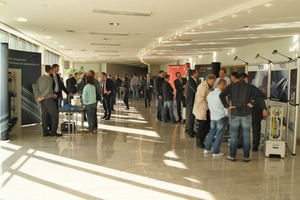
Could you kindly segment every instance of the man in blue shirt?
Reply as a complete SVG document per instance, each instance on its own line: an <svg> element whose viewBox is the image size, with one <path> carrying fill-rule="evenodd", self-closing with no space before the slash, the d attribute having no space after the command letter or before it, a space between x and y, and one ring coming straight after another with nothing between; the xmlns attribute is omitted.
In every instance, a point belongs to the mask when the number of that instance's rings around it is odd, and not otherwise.
<svg viewBox="0 0 300 200"><path fill-rule="evenodd" d="M227 87L227 81L224 79L220 79L214 91L210 92L207 98L208 105L210 112L211 115L210 130L208 134L207 138L205 142L205 148L204 153L210 153L212 144L213 143L214 135L216 135L215 141L214 144L213 157L217 157L225 155L222 153L220 153L220 148L222 140L222 138L226 128L227 122L226 116L228 116L228 110L224 106L221 101L219 97L220 93ZM228 109L232 109L233 107L234 106L230 106Z"/></svg>

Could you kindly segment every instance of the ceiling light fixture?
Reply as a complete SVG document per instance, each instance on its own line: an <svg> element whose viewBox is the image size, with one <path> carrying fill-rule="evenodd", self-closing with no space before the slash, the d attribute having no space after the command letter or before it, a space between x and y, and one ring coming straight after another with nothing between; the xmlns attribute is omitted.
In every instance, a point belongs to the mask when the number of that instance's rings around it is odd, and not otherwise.
<svg viewBox="0 0 300 200"><path fill-rule="evenodd" d="M236 14L232 14L231 17L234 18L238 16Z"/></svg>
<svg viewBox="0 0 300 200"><path fill-rule="evenodd" d="M119 33L105 32L90 32L91 35L103 35L118 36L128 36L131 34L129 33Z"/></svg>
<svg viewBox="0 0 300 200"><path fill-rule="evenodd" d="M237 57L239 56L235 56L234 61L237 60L239 60L243 62L247 65L249 64L249 63L239 58Z"/></svg>
<svg viewBox="0 0 300 200"><path fill-rule="evenodd" d="M259 55L261 54L257 54L255 57L255 59L261 58L268 61L268 64L272 63L272 61L261 56Z"/></svg>
<svg viewBox="0 0 300 200"><path fill-rule="evenodd" d="M289 59L288 63L289 62L292 61L292 58L289 57L280 53L276 50L275 50L271 53L275 55L278 54L284 57Z"/></svg>
<svg viewBox="0 0 300 200"><path fill-rule="evenodd" d="M92 45L105 46L121 46L121 44L120 44L114 43L116 44L112 43L106 43L108 44L102 43L93 43L89 44Z"/></svg>
<svg viewBox="0 0 300 200"><path fill-rule="evenodd" d="M96 13L105 14L120 15L137 16L149 17L152 13L153 12L143 11L131 11L117 10L113 10L97 9L93 9L93 11L91 12Z"/></svg>
<svg viewBox="0 0 300 200"><path fill-rule="evenodd" d="M116 22L112 22L110 23L109 24L109 25L116 26L120 25L120 23Z"/></svg>
<svg viewBox="0 0 300 200"><path fill-rule="evenodd" d="M75 33L75 31L73 30L65 30L65 32L70 33Z"/></svg>
<svg viewBox="0 0 300 200"><path fill-rule="evenodd" d="M51 39L53 37L49 36L45 36L46 39Z"/></svg>
<svg viewBox="0 0 300 200"><path fill-rule="evenodd" d="M27 22L28 20L28 19L21 17L17 17L16 20L20 22Z"/></svg>

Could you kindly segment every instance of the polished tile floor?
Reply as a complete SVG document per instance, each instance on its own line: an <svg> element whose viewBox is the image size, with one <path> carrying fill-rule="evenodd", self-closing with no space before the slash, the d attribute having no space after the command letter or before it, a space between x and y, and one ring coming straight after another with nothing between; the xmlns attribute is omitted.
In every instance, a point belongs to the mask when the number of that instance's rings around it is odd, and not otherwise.
<svg viewBox="0 0 300 200"><path fill-rule="evenodd" d="M1 142L1 199L9 200L16 199L26 200L65 199L158 199L165 200L169 199L240 200L259 200L300 199L300 156L292 156L287 150L285 159L276 158L265 158L262 151L251 153L252 161L248 163L242 162L242 150L238 151L237 162L228 161L224 157L214 158L210 155L203 154L203 149L195 148L195 139L189 138L184 132L184 124L163 123L156 120L156 111L154 107L144 108L142 99L137 101L131 101L131 107L128 112L122 103L117 106L110 121L100 120L98 133L91 136L83 133L77 129L76 135L51 138L53 137L42 137L40 125L25 127L10 134L10 142ZM228 143L224 142L220 151L228 155L229 148ZM98 115L101 116L101 108Z"/></svg>

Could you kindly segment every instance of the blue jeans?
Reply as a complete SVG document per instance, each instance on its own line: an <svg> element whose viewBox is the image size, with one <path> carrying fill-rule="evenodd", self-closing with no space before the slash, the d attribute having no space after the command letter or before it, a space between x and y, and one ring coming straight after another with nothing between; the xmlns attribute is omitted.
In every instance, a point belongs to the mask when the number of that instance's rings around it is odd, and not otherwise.
<svg viewBox="0 0 300 200"><path fill-rule="evenodd" d="M233 158L237 157L236 156L237 148L238 134L240 125L241 127L243 139L243 146L244 158L249 158L250 156L250 131L252 119L251 121L251 115L243 116L239 116L231 115L230 118L230 156Z"/></svg>
<svg viewBox="0 0 300 200"><path fill-rule="evenodd" d="M88 126L89 126L88 130L91 132L93 132L95 126L94 122L95 124L95 119L94 119L95 117L96 103L94 104L87 105L86 104L85 109L87 116Z"/></svg>
<svg viewBox="0 0 300 200"><path fill-rule="evenodd" d="M173 101L164 101L163 114L163 121L167 121L167 111L169 111L170 117L171 122L175 122L175 119L173 111Z"/></svg>
<svg viewBox="0 0 300 200"><path fill-rule="evenodd" d="M214 135L216 135L215 141L214 144L214 149L213 153L215 154L219 154L220 152L220 148L222 141L223 136L227 125L227 118L225 117L218 120L211 120L210 126L210 130L208 134L207 138L205 142L205 149L207 150L211 150L212 142L213 144Z"/></svg>
<svg viewBox="0 0 300 200"><path fill-rule="evenodd" d="M138 99L139 96L138 91L138 87L140 86L136 85L134 85L132 86L133 90L133 99L136 99L134 98Z"/></svg>

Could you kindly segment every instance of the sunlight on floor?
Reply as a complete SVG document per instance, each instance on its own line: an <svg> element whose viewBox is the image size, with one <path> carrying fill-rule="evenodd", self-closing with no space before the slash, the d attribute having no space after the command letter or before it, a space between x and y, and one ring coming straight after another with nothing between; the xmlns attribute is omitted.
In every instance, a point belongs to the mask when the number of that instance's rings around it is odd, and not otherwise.
<svg viewBox="0 0 300 200"><path fill-rule="evenodd" d="M63 157L39 151L30 148L27 152L20 156L20 158L6 171L2 174L2 190L1 194L4 199L52 199L56 197L60 199L89 199L93 198L110 199L186 199L183 196L211 200L215 198L208 192L174 184L116 170ZM1 155L9 150L9 145L1 144ZM8 155L12 156L16 149L10 149Z"/></svg>
<svg viewBox="0 0 300 200"><path fill-rule="evenodd" d="M127 133L131 134L142 135L152 137L160 138L159 134L157 132L153 131L138 129L124 127L109 125L99 124L98 127L100 129L114 131Z"/></svg>

